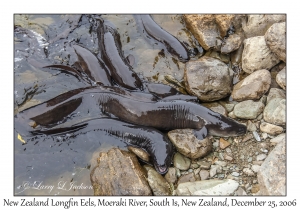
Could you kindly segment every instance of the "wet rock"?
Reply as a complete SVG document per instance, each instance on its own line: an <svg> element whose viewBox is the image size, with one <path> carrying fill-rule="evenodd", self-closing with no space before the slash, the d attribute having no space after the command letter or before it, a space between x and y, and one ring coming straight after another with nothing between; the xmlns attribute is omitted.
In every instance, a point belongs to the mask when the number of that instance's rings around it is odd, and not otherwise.
<svg viewBox="0 0 300 210"><path fill-rule="evenodd" d="M168 183L163 177L162 175L157 172L154 168L150 168L147 173L148 176L147 179L150 186L154 195L158 196L171 195L170 189L170 185Z"/></svg>
<svg viewBox="0 0 300 210"><path fill-rule="evenodd" d="M143 160L147 162L149 162L150 158L149 160L149 154L143 150L142 149L130 146L126 147L128 148L128 150L132 152L136 155Z"/></svg>
<svg viewBox="0 0 300 210"><path fill-rule="evenodd" d="M94 191L94 195L120 195L152 195L151 190L145 178L146 174L142 167L139 164L136 156L129 152L119 150L119 149L114 148L106 152L101 152L97 160L97 166L92 169L90 176Z"/></svg>
<svg viewBox="0 0 300 210"><path fill-rule="evenodd" d="M201 170L199 173L201 180L207 180L209 178L209 174L211 174L206 170Z"/></svg>
<svg viewBox="0 0 300 210"><path fill-rule="evenodd" d="M239 103L235 106L233 111L235 116L242 119L255 119L264 109L264 104L261 102L255 102L252 100L247 100Z"/></svg>
<svg viewBox="0 0 300 210"><path fill-rule="evenodd" d="M268 156L265 154L260 154L259 156L258 154L256 160L259 161L265 160L264 159Z"/></svg>
<svg viewBox="0 0 300 210"><path fill-rule="evenodd" d="M191 32L205 50L210 50L208 49L213 48L217 49L220 48L221 44L217 38L218 36L219 38L218 28L215 22L215 15L197 15L193 14L195 15L183 15L183 18L186 24L186 26Z"/></svg>
<svg viewBox="0 0 300 210"><path fill-rule="evenodd" d="M265 40L263 36L259 36L250 38L244 40L244 50L242 56L242 67L244 71L250 74L257 70L264 69L269 70L274 66L280 62L280 61L274 53L270 51L269 47L266 44Z"/></svg>
<svg viewBox="0 0 300 210"><path fill-rule="evenodd" d="M176 148L179 152L187 157L194 159L206 156L212 149L212 144L211 137L208 137L202 140L197 139L194 134L194 130L192 129L177 129L172 131L168 132L168 136L173 144L174 144Z"/></svg>
<svg viewBox="0 0 300 210"><path fill-rule="evenodd" d="M271 88L267 97L267 105L271 99L276 98L286 99L286 95L284 90L277 88Z"/></svg>
<svg viewBox="0 0 300 210"><path fill-rule="evenodd" d="M243 137L242 142L244 142L248 141L253 138L253 134L249 133L247 134L246 134L244 138Z"/></svg>
<svg viewBox="0 0 300 210"><path fill-rule="evenodd" d="M189 93L198 97L200 100L205 102L218 100L227 96L231 93L232 83L232 71L226 64L216 59L210 57L204 56L199 59L195 61L190 61L186 63L184 77L186 88Z"/></svg>
<svg viewBox="0 0 300 210"><path fill-rule="evenodd" d="M284 22L286 21L286 15L273 15L269 14L271 15L248 15L248 21L243 27L243 29L247 38L257 36L263 36L269 28L271 26L275 23Z"/></svg>
<svg viewBox="0 0 300 210"><path fill-rule="evenodd" d="M188 174L181 176L178 180L177 184L183 183L186 182L192 182L196 181L196 179L194 173L188 173Z"/></svg>
<svg viewBox="0 0 300 210"><path fill-rule="evenodd" d="M213 103L204 103L200 104L210 109L215 112L219 113L225 116L227 116L227 112L225 108L220 104L216 102L211 102Z"/></svg>
<svg viewBox="0 0 300 210"><path fill-rule="evenodd" d="M280 143L276 145L276 146L270 153L261 166L260 170L258 172L257 176L258 182L260 185L260 190L259 194L262 195L286 195L286 151L286 145L284 141Z"/></svg>
<svg viewBox="0 0 300 210"><path fill-rule="evenodd" d="M229 179L226 179L222 180L207 180L192 182L188 182L179 184L176 190L176 194L180 196L181 195L216 195L232 195L237 189L239 185L239 183L233 180Z"/></svg>
<svg viewBox="0 0 300 210"><path fill-rule="evenodd" d="M248 168L244 168L243 170L243 174L244 173L248 176L255 176L254 172L250 169Z"/></svg>
<svg viewBox="0 0 300 210"><path fill-rule="evenodd" d="M286 134L284 133L282 134L281 134L270 140L271 143L276 143L277 144L282 142L286 140L285 139Z"/></svg>
<svg viewBox="0 0 300 210"><path fill-rule="evenodd" d="M173 159L174 165L175 167L181 170L188 170L191 164L191 160L189 158L185 157L179 153L177 152L174 156L174 161Z"/></svg>
<svg viewBox="0 0 300 210"><path fill-rule="evenodd" d="M286 22L281 22L283 23L274 23L267 31L264 36L266 41L267 46L268 46L273 53L275 53L278 58L283 61L286 62Z"/></svg>
<svg viewBox="0 0 300 210"><path fill-rule="evenodd" d="M168 171L165 176L165 179L170 183L175 183L177 181L176 170L174 167L170 167Z"/></svg>
<svg viewBox="0 0 300 210"><path fill-rule="evenodd" d="M236 50L241 46L243 39L242 41L242 37L237 34L232 34L234 35L230 35L226 40L226 41L224 45L222 45L221 49L221 53L227 54Z"/></svg>
<svg viewBox="0 0 300 210"><path fill-rule="evenodd" d="M239 82L235 85L234 84L233 90L231 96L235 101L254 100L261 98L263 94L264 94L269 90L271 82L271 75L269 71L264 69L260 70L258 70L254 72Z"/></svg>
<svg viewBox="0 0 300 210"><path fill-rule="evenodd" d="M286 90L286 67L285 67L277 74L276 79L276 81L281 88L285 90Z"/></svg>
<svg viewBox="0 0 300 210"><path fill-rule="evenodd" d="M263 115L264 120L272 124L279 125L285 125L286 121L286 101L285 99L277 98L272 98L267 104L264 110Z"/></svg>
<svg viewBox="0 0 300 210"><path fill-rule="evenodd" d="M264 122L260 124L260 129L261 131L272 135L276 135L281 133L283 132L283 128L279 126L274 125L269 123Z"/></svg>
<svg viewBox="0 0 300 210"><path fill-rule="evenodd" d="M220 149L224 149L228 147L229 145L230 147L230 142L229 142L222 138L220 138L220 142L219 143Z"/></svg>

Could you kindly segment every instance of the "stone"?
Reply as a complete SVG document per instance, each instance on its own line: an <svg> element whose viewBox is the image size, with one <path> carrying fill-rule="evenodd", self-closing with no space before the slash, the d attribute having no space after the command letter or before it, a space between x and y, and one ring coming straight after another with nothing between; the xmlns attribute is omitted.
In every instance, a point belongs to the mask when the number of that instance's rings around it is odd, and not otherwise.
<svg viewBox="0 0 300 210"><path fill-rule="evenodd" d="M285 141L286 134L284 133L281 134L270 140L271 143L276 143L277 144Z"/></svg>
<svg viewBox="0 0 300 210"><path fill-rule="evenodd" d="M254 172L250 169L248 168L244 168L243 170L243 174L244 173L248 176L255 176Z"/></svg>
<svg viewBox="0 0 300 210"><path fill-rule="evenodd" d="M232 172L231 175L235 177L237 177L241 175L237 172Z"/></svg>
<svg viewBox="0 0 300 210"><path fill-rule="evenodd" d="M212 144L211 137L207 137L202 140L197 139L194 134L194 130L192 129L178 129L168 132L168 136L171 142L173 143L177 150L179 152L185 156L194 159L203 157L207 155L212 149Z"/></svg>
<svg viewBox="0 0 300 210"><path fill-rule="evenodd" d="M260 125L260 129L261 131L272 135L276 135L281 133L283 132L283 128L282 127L271 124L270 123L262 122Z"/></svg>
<svg viewBox="0 0 300 210"><path fill-rule="evenodd" d="M260 185L258 184L254 184L256 185L253 185L251 189L251 193L253 194L257 193L260 189Z"/></svg>
<svg viewBox="0 0 300 210"><path fill-rule="evenodd" d="M151 189L146 179L146 173L143 169L139 164L137 159L135 155L129 152L120 150L116 148L112 148L107 152L101 152L97 160L97 165L93 168L91 168L91 173L90 177L94 191L94 195L100 196L107 195L113 196L118 195L118 196L127 195L152 195Z"/></svg>
<svg viewBox="0 0 300 210"><path fill-rule="evenodd" d="M280 63L271 68L270 72L271 74L271 88L278 88L282 89L281 88L276 81L276 77L279 72L285 67L286 67L286 64L284 62L280 62Z"/></svg>
<svg viewBox="0 0 300 210"><path fill-rule="evenodd" d="M214 177L217 173L217 168L216 167L212 167L210 170L209 175L210 173L210 177Z"/></svg>
<svg viewBox="0 0 300 210"><path fill-rule="evenodd" d="M215 112L216 112L225 116L227 116L227 112L225 108L220 104L216 102L212 102L210 103L204 103L200 104L210 109Z"/></svg>
<svg viewBox="0 0 300 210"><path fill-rule="evenodd" d="M285 125L286 121L286 99L278 98L272 98L267 104L264 110L263 114L263 118L266 122L277 125Z"/></svg>
<svg viewBox="0 0 300 210"><path fill-rule="evenodd" d="M219 101L219 102L226 110L228 114L229 112L233 111L234 107L238 102L234 101L228 102L223 101Z"/></svg>
<svg viewBox="0 0 300 210"><path fill-rule="evenodd" d="M265 160L264 159L268 156L265 154L260 154L259 156L258 154L256 160L259 161Z"/></svg>
<svg viewBox="0 0 300 210"><path fill-rule="evenodd" d="M234 159L232 157L226 154L225 153L224 158L225 160L232 161Z"/></svg>
<svg viewBox="0 0 300 210"><path fill-rule="evenodd" d="M205 50L210 50L208 49L213 48L217 49L221 47L221 43L216 42L218 41L217 37L219 37L218 27L217 26L215 22L215 15L208 14L206 15L201 15L194 14L190 15L183 15L183 18L186 24L187 29L191 32Z"/></svg>
<svg viewBox="0 0 300 210"><path fill-rule="evenodd" d="M277 74L276 79L276 81L281 88L285 90L286 90L286 67L285 67Z"/></svg>
<svg viewBox="0 0 300 210"><path fill-rule="evenodd" d="M147 162L149 162L150 159L149 158L150 155L146 152L143 150L142 149L130 146L126 147L128 148L128 150L132 152L136 155L143 160Z"/></svg>
<svg viewBox="0 0 300 210"><path fill-rule="evenodd" d="M198 97L201 101L205 102L214 101L227 97L231 93L232 85L232 80L233 76L232 71L226 64L222 62L217 59L205 56L204 56L199 59L194 61L190 60L190 61L186 63L185 67L184 78L186 88L189 93Z"/></svg>
<svg viewBox="0 0 300 210"><path fill-rule="evenodd" d="M252 132L257 130L257 128L255 124L251 122L253 121L249 120L247 122L247 130Z"/></svg>
<svg viewBox="0 0 300 210"><path fill-rule="evenodd" d="M148 170L147 176L148 175L147 179L150 186L154 195L159 196L166 196L171 195L170 189L170 185L168 183L163 177L162 175L157 172L153 167L152 169Z"/></svg>
<svg viewBox="0 0 300 210"><path fill-rule="evenodd" d="M273 195L271 196L277 195L286 196L286 145L284 141L279 143L276 146L270 153L261 166L260 169L257 174L258 183L260 184L260 188L259 195Z"/></svg>
<svg viewBox="0 0 300 210"><path fill-rule="evenodd" d="M274 53L270 51L269 47L266 45L265 38L262 36L258 36L250 38L244 40L244 50L242 56L242 70L250 74L257 70L259 70L264 69L269 70L274 66L280 62L280 61Z"/></svg>
<svg viewBox="0 0 300 210"><path fill-rule="evenodd" d="M248 19L247 23L243 25L243 29L247 38L252 37L259 36L263 36L269 28L271 26L275 23L284 22L286 21L286 15L278 15L268 14L266 15L248 15Z"/></svg>
<svg viewBox="0 0 300 210"><path fill-rule="evenodd" d="M213 164L219 165L223 167L225 167L227 164L227 162L223 161L215 161L215 163Z"/></svg>
<svg viewBox="0 0 300 210"><path fill-rule="evenodd" d="M188 170L191 164L191 160L189 158L185 157L178 152L176 154L175 152L174 159L174 166L179 169L182 170Z"/></svg>
<svg viewBox="0 0 300 210"><path fill-rule="evenodd" d="M222 180L205 180L201 181L189 182L179 184L176 190L176 194L180 196L186 195L190 196L192 195L219 196L233 195L234 193L237 189L239 185L239 183L233 180L229 179L224 179Z"/></svg>
<svg viewBox="0 0 300 210"><path fill-rule="evenodd" d="M259 165L252 165L251 169L252 169L253 172L257 173L259 170L261 166Z"/></svg>
<svg viewBox="0 0 300 210"><path fill-rule="evenodd" d="M235 106L233 111L235 116L242 119L254 119L263 111L265 106L264 105L262 102L258 101L259 102L255 102L252 100L247 100L239 103Z"/></svg>
<svg viewBox="0 0 300 210"><path fill-rule="evenodd" d="M210 169L211 165L211 163L203 161L199 161L197 162L200 167L200 169Z"/></svg>
<svg viewBox="0 0 300 210"><path fill-rule="evenodd" d="M243 188L242 187L238 187L238 188L235 193L234 195L237 196L247 196L247 194Z"/></svg>
<svg viewBox="0 0 300 210"><path fill-rule="evenodd" d="M231 96L235 101L254 100L256 100L260 98L269 90L271 82L271 75L269 71L264 69L260 70L258 70L254 72L239 82L235 85L234 84L233 90Z"/></svg>
<svg viewBox="0 0 300 210"><path fill-rule="evenodd" d="M225 44L223 45L222 45L221 49L221 53L223 53L227 54L236 50L241 46L243 40L242 37L237 34L233 34L229 36L226 40Z"/></svg>
<svg viewBox="0 0 300 210"><path fill-rule="evenodd" d="M188 173L188 174L181 176L178 180L177 184L183 183L186 182L192 182L196 181L196 179L194 173Z"/></svg>
<svg viewBox="0 0 300 210"><path fill-rule="evenodd" d="M267 105L271 99L276 98L286 99L286 95L284 90L277 88L271 88L267 97Z"/></svg>
<svg viewBox="0 0 300 210"><path fill-rule="evenodd" d="M199 173L201 180L207 180L209 178L209 174L211 174L206 170L201 170Z"/></svg>
<svg viewBox="0 0 300 210"><path fill-rule="evenodd" d="M174 183L173 184L177 181L176 170L174 167L170 167L167 173L166 173L164 178L170 183Z"/></svg>
<svg viewBox="0 0 300 210"><path fill-rule="evenodd" d="M220 142L219 143L220 149L224 149L228 147L229 145L230 147L230 142L229 142L222 138L220 138Z"/></svg>
<svg viewBox="0 0 300 210"><path fill-rule="evenodd" d="M275 53L278 58L283 61L286 62L286 22L282 22L280 23L274 23L267 31L264 36L267 45L273 53Z"/></svg>

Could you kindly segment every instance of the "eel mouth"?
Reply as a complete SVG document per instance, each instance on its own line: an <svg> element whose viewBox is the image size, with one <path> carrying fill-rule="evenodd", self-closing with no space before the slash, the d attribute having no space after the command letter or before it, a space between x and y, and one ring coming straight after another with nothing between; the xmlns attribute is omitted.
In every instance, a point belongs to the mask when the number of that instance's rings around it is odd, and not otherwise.
<svg viewBox="0 0 300 210"><path fill-rule="evenodd" d="M157 171L158 172L161 174L163 174L167 173L168 169L168 167L166 166L157 166L155 167Z"/></svg>

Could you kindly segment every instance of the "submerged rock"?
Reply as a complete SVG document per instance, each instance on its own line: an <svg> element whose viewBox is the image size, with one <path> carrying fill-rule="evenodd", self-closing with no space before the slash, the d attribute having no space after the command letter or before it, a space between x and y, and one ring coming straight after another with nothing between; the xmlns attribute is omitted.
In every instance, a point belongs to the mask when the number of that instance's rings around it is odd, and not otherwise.
<svg viewBox="0 0 300 210"><path fill-rule="evenodd" d="M264 36L257 36L255 37L249 38L244 40L244 50L242 56L242 67L244 71L250 74L257 70L264 69L269 70L274 66L280 62L280 61L274 53L270 50L265 41L265 40Z"/></svg>
<svg viewBox="0 0 300 210"><path fill-rule="evenodd" d="M226 195L233 195L234 193L237 189L239 185L239 183L233 180L229 179L225 179L223 180L207 180L192 182L188 182L179 184L176 190L176 194L179 195L206 195L204 196L211 195L215 195L213 196L221 195L225 196Z"/></svg>
<svg viewBox="0 0 300 210"><path fill-rule="evenodd" d="M269 71L264 69L262 70L258 70L254 72L236 84L233 88L233 90L231 96L234 100L238 101L251 100L255 100L261 98L263 94L264 94L269 90L271 82L271 75Z"/></svg>
<svg viewBox="0 0 300 210"><path fill-rule="evenodd" d="M168 132L168 136L170 140L175 146L177 150L178 151L185 156L194 159L206 156L212 149L212 142L210 137L206 137L205 139L201 140L197 139L194 134L194 130L192 129L179 129Z"/></svg>
<svg viewBox="0 0 300 210"><path fill-rule="evenodd" d="M204 56L199 59L195 61L190 61L186 63L184 78L186 86L187 91L192 95L196 96L202 101L213 101L221 99L227 96L231 93L232 85L232 71L226 64L216 59L210 57Z"/></svg>
<svg viewBox="0 0 300 210"><path fill-rule="evenodd" d="M97 160L97 165L91 170L91 174L90 176L94 191L94 195L116 195L120 196L125 195L152 195L151 190L146 179L146 174L143 168L139 164L136 156L129 152L114 148L106 152L101 152Z"/></svg>
<svg viewBox="0 0 300 210"><path fill-rule="evenodd" d="M264 36L266 41L267 46L268 46L273 53L275 53L278 58L283 61L286 62L286 22L281 22L283 23L276 23L271 26L267 31Z"/></svg>

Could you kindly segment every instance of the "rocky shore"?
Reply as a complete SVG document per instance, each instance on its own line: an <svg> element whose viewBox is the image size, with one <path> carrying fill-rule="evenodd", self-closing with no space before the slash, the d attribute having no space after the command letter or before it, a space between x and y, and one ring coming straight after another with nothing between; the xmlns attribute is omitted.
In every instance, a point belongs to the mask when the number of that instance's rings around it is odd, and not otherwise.
<svg viewBox="0 0 300 210"><path fill-rule="evenodd" d="M201 57L195 57L185 64L184 75L184 83L186 91L191 95L197 96L203 105L213 110L247 125L247 134L243 136L225 138L215 137L208 137L201 141L196 138L190 129L173 130L168 132L168 136L176 148L177 152L173 158L173 164L165 175L158 174L153 167L146 165L141 166L133 152L143 160L143 151L130 150L131 152L114 149L95 155L92 161L91 172L91 181L93 185L95 195L286 195L286 22L286 15L197 15L183 15L183 19L188 29L206 51L205 55Z"/></svg>

